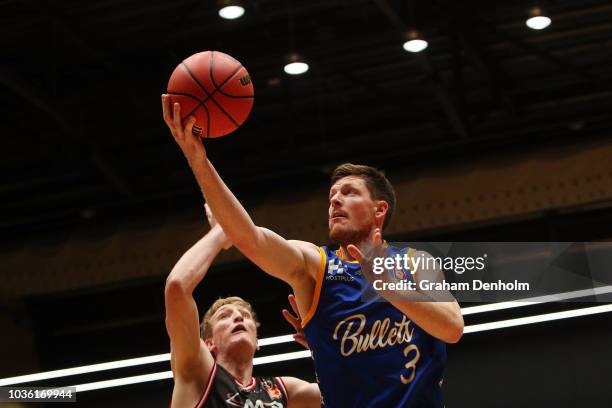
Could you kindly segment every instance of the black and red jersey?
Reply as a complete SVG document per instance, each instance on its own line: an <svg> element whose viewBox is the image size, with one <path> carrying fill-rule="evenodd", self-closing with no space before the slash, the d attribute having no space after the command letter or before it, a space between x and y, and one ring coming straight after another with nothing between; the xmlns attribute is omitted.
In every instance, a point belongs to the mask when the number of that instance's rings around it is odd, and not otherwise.
<svg viewBox="0 0 612 408"><path fill-rule="evenodd" d="M215 362L206 388L200 400L194 408L286 408L288 399L286 390L283 381L278 377L252 377L251 382L246 385L241 384L224 368Z"/></svg>

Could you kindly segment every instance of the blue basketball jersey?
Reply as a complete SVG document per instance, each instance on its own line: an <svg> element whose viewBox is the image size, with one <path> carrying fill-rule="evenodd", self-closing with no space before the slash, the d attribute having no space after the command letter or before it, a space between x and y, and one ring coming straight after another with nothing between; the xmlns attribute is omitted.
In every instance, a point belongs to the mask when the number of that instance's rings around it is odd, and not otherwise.
<svg viewBox="0 0 612 408"><path fill-rule="evenodd" d="M407 407L443 407L442 376L446 358L446 344L428 334L392 305L380 297L362 275L359 263L342 260L335 251L321 247L322 258L312 306L304 319L304 331L312 352L324 408L373 407L384 408ZM388 247L389 252L403 254L407 249ZM397 271L403 279L412 279L409 271Z"/></svg>

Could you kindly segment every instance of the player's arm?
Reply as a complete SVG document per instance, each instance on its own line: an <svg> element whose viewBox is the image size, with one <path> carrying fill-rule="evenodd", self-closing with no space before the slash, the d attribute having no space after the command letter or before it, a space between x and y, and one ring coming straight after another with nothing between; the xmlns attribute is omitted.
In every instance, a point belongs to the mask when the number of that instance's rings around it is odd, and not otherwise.
<svg viewBox="0 0 612 408"><path fill-rule="evenodd" d="M288 396L288 408L321 408L321 399L319 387L316 383L309 383L294 377L281 377L287 391Z"/></svg>
<svg viewBox="0 0 612 408"><path fill-rule="evenodd" d="M390 302L412 320L416 324L429 334L447 343L457 343L463 335L463 320L460 309L457 302L431 302L423 301L399 300L396 296Z"/></svg>
<svg viewBox="0 0 612 408"><path fill-rule="evenodd" d="M391 294L388 299L394 306L405 314L416 324L431 335L448 343L457 343L463 335L464 323L460 307L450 292L446 291L424 291L420 290L419 282L425 279L431 282L439 282L445 278L440 268L432 267L431 269L421 268L415 268L413 275L417 290L410 290ZM418 251L413 254L413 258L421 257L423 259L431 257L427 252Z"/></svg>
<svg viewBox="0 0 612 408"><path fill-rule="evenodd" d="M266 272L289 283L296 290L300 288L306 277L314 278L320 262L320 254L318 248L312 244L299 241L289 241L270 230L256 226L244 208L222 180L212 164L207 158L206 152L200 138L192 134L194 119L189 119L184 127L180 121L180 104L170 107L168 98L162 96L164 119L170 129L175 140L183 152L207 201L221 226L233 244L246 256Z"/></svg>
<svg viewBox="0 0 612 408"><path fill-rule="evenodd" d="M420 279L427 279L431 281L440 281L443 277L442 271L436 268L431 270L414 270L414 276L417 290L378 290L374 287L378 294L384 298L429 334L447 343L457 343L463 334L464 323L460 308L453 296L448 292L432 292L428 293L418 290L418 283ZM371 255L368 259L364 254L368 252L353 245L349 245L347 249L352 256L360 262L367 278L371 280L385 277L389 279L386 272L373 278L371 274L371 265L363 267L371 262ZM379 231L375 231L373 242L382 248L382 239ZM421 256L430 257L428 253L416 252L413 257Z"/></svg>
<svg viewBox="0 0 612 408"><path fill-rule="evenodd" d="M220 226L216 225L181 257L167 278L165 290L166 326L171 341L172 357L172 367L175 375L184 380L194 380L201 376L206 380L215 360L205 346L201 348L198 310L193 296L193 292L195 288L205 276L213 260L222 248L228 244L227 238Z"/></svg>

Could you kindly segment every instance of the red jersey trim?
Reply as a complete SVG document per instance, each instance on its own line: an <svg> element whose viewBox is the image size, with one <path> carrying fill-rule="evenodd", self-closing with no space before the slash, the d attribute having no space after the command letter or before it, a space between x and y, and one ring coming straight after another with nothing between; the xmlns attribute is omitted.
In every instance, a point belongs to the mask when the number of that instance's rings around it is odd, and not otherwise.
<svg viewBox="0 0 612 408"><path fill-rule="evenodd" d="M289 404L289 395L288 393L285 385L284 382L281 377L275 377L275 378L281 387L285 396L287 403L288 406Z"/></svg>
<svg viewBox="0 0 612 408"><path fill-rule="evenodd" d="M213 384L217 369L217 364L215 360L208 382L207 386L199 402L197 403L195 408L200 408L204 405L208 398L212 388L212 384Z"/></svg>
<svg viewBox="0 0 612 408"><path fill-rule="evenodd" d="M236 383L244 390L249 391L255 387L256 385L256 381L255 377L252 376L251 380L247 386L244 386L239 380L234 377L233 378L235 382Z"/></svg>

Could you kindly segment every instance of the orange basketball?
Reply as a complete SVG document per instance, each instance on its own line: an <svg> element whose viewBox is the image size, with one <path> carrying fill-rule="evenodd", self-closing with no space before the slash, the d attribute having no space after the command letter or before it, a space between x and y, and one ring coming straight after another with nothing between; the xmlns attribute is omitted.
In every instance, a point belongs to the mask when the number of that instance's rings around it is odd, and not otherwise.
<svg viewBox="0 0 612 408"><path fill-rule="evenodd" d="M186 59L177 66L169 79L167 93L170 97L170 107L176 102L180 103L181 109L181 119L184 120L193 115L197 119L192 133L209 138L220 137L231 133L244 123L251 111L254 99L254 91L250 76L241 63L229 55L216 51L205 51L193 55Z"/></svg>

